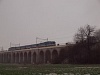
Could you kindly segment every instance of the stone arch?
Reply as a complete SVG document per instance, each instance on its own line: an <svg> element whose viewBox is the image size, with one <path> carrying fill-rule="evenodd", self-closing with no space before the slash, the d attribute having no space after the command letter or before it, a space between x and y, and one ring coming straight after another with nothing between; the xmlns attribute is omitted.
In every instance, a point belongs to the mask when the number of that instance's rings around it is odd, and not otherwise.
<svg viewBox="0 0 100 75"><path fill-rule="evenodd" d="M39 56L39 63L43 64L44 62L44 52L42 51L40 51Z"/></svg>
<svg viewBox="0 0 100 75"><path fill-rule="evenodd" d="M32 51L28 52L28 63L31 63L31 52Z"/></svg>
<svg viewBox="0 0 100 75"><path fill-rule="evenodd" d="M23 63L23 53L21 51L20 56L20 63Z"/></svg>
<svg viewBox="0 0 100 75"><path fill-rule="evenodd" d="M35 65L36 61L36 52L34 52L33 55L33 62Z"/></svg>
<svg viewBox="0 0 100 75"><path fill-rule="evenodd" d="M5 63L7 63L8 58L8 54L6 52L5 54Z"/></svg>
<svg viewBox="0 0 100 75"><path fill-rule="evenodd" d="M17 53L16 56L16 63L19 63L19 53Z"/></svg>
<svg viewBox="0 0 100 75"><path fill-rule="evenodd" d="M68 57L67 51L69 51L63 48L60 50L59 56L59 60L62 62L59 63L68 63L69 62Z"/></svg>
<svg viewBox="0 0 100 75"><path fill-rule="evenodd" d="M5 63L5 53L3 53L3 63Z"/></svg>
<svg viewBox="0 0 100 75"><path fill-rule="evenodd" d="M8 63L11 63L11 53L9 53L8 56Z"/></svg>
<svg viewBox="0 0 100 75"><path fill-rule="evenodd" d="M6 56L6 63L10 62L9 61L9 53L7 53Z"/></svg>
<svg viewBox="0 0 100 75"><path fill-rule="evenodd" d="M57 50L53 50L52 53L52 63L56 63L58 61L56 61L58 58L58 54Z"/></svg>
<svg viewBox="0 0 100 75"><path fill-rule="evenodd" d="M51 63L51 54L50 50L46 50L45 55L45 63Z"/></svg>
<svg viewBox="0 0 100 75"><path fill-rule="evenodd" d="M24 52L24 64L28 63L27 62L27 52Z"/></svg>
<svg viewBox="0 0 100 75"><path fill-rule="evenodd" d="M1 63L5 62L4 61L3 58L4 60L4 56L2 52L1 57Z"/></svg>
<svg viewBox="0 0 100 75"><path fill-rule="evenodd" d="M1 62L2 57L2 54L0 54L0 64L2 61Z"/></svg>
<svg viewBox="0 0 100 75"><path fill-rule="evenodd" d="M7 54L8 53L4 53L4 63L7 63L7 58L8 60Z"/></svg>
<svg viewBox="0 0 100 75"><path fill-rule="evenodd" d="M3 61L3 54L1 52L0 57L0 63L4 62Z"/></svg>
<svg viewBox="0 0 100 75"><path fill-rule="evenodd" d="M13 58L12 62L15 63L15 53L13 53L12 58Z"/></svg>
<svg viewBox="0 0 100 75"><path fill-rule="evenodd" d="M61 49L59 52L59 56L62 56L62 58L65 57L66 51L65 49Z"/></svg>

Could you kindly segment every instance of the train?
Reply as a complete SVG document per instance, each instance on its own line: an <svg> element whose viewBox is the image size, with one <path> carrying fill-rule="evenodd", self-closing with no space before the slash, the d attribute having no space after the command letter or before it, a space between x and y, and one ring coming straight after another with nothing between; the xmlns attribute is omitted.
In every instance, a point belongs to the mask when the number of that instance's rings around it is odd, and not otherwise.
<svg viewBox="0 0 100 75"><path fill-rule="evenodd" d="M41 43L28 45L15 47L11 47L7 50L9 51L20 50L33 48L48 47L49 46L56 46L56 42L54 41L46 41L48 42L43 42Z"/></svg>

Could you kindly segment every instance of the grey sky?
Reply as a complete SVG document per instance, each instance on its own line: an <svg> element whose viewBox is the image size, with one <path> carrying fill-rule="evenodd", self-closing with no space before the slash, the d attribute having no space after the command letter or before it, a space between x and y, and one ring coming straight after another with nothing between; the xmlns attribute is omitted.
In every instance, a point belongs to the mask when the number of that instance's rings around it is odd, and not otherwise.
<svg viewBox="0 0 100 75"><path fill-rule="evenodd" d="M19 43L22 45L31 44L35 43L36 39L36 37L44 38L48 38L49 40L53 40L57 42L58 43L63 43L72 41L73 39L74 34L76 33L78 28L87 24L88 24L98 27L96 28L100 28L100 0L0 0L0 47L2 46L6 49L10 46L10 42L15 43Z"/></svg>

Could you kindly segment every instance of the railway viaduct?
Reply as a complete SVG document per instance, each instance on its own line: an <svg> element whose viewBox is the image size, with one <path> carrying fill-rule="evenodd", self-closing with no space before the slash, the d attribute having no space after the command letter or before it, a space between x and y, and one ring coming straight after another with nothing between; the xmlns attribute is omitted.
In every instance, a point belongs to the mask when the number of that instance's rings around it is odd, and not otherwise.
<svg viewBox="0 0 100 75"><path fill-rule="evenodd" d="M0 54L0 63L4 63L19 64L35 64L39 63L40 64L44 64L51 63L53 59L57 58L58 57L60 53L66 45L62 45L61 47L60 45L58 46L45 47L37 48L33 48L22 50L8 51L1 51Z"/></svg>

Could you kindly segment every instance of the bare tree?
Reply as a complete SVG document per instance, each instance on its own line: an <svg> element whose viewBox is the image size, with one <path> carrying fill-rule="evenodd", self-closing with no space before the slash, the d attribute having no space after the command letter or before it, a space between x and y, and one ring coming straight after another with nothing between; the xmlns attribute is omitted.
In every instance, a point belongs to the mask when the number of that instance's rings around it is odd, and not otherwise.
<svg viewBox="0 0 100 75"><path fill-rule="evenodd" d="M86 25L85 27L81 27L79 28L77 33L76 33L74 38L75 42L82 42L87 41L88 44L90 42L90 38L94 35L95 27L89 26L91 25Z"/></svg>
<svg viewBox="0 0 100 75"><path fill-rule="evenodd" d="M85 47L87 50L87 54L88 54L87 58L90 59L91 52L91 48L93 44L92 42L94 41L92 40L94 36L95 27L89 26L91 25L86 25L85 27L81 27L78 31L79 32L75 34L75 40L79 42L79 43L83 45L82 47ZM88 61L89 63L89 60Z"/></svg>
<svg viewBox="0 0 100 75"><path fill-rule="evenodd" d="M69 63L80 64L96 64L100 63L99 59L100 60L99 56L100 58L100 30L97 30L96 32L95 27L89 25L85 25L87 26L81 27L79 28L77 33L75 35L74 40L79 43L77 43L71 47L71 49L67 51L67 55L68 55L66 59L67 59ZM65 49L66 51L66 48Z"/></svg>
<svg viewBox="0 0 100 75"><path fill-rule="evenodd" d="M94 35L96 39L96 42L100 43L100 29L96 31Z"/></svg>
<svg viewBox="0 0 100 75"><path fill-rule="evenodd" d="M95 28L95 27L89 25L85 25L87 26L81 27L79 28L77 33L76 33L74 38L75 42L78 42L75 47L74 50L76 51L73 53L77 52L76 53L79 53L78 57L80 57L82 54L83 56L85 52L86 55L84 56L85 58L84 62L85 60L88 64L89 63L91 59L90 60L91 56L91 49L93 45L94 36ZM81 51L82 52L81 55L80 54L79 52ZM75 49L75 48L76 48L77 49ZM79 51L77 51L77 50L78 50Z"/></svg>
<svg viewBox="0 0 100 75"><path fill-rule="evenodd" d="M75 42L83 42L85 39L84 29L81 27L77 30L79 31L76 33L74 38Z"/></svg>

